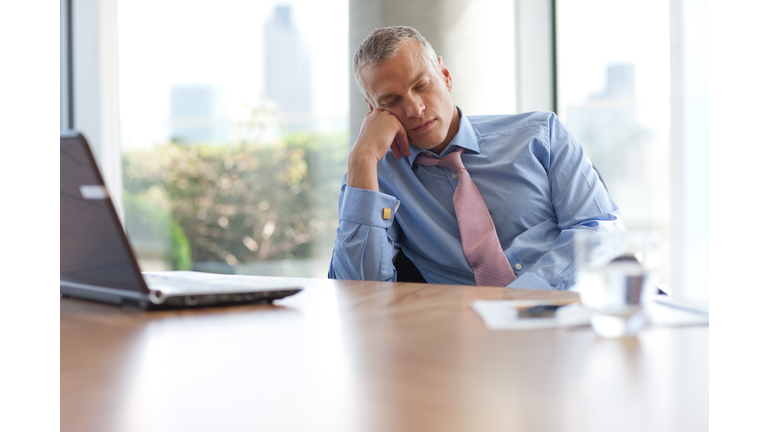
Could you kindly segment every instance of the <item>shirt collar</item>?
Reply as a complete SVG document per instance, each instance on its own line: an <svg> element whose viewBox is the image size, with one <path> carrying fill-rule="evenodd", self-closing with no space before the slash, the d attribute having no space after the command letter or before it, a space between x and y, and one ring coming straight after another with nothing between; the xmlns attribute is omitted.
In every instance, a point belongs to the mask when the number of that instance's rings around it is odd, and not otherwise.
<svg viewBox="0 0 768 432"><path fill-rule="evenodd" d="M465 152L468 151L478 154L480 153L476 135L472 126L467 117L463 115L462 110L457 106L460 118L459 130L455 136L449 144L438 157L441 158L450 153L455 151L456 147L461 147L465 148ZM407 157L409 164L412 166L415 159L419 153L428 151L415 146L413 144L409 144L411 155Z"/></svg>

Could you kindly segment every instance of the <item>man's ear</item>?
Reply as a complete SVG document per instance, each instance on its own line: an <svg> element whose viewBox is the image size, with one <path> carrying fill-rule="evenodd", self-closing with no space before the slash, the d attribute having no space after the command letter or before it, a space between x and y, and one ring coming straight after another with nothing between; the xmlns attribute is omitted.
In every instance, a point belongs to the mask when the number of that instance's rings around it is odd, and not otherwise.
<svg viewBox="0 0 768 432"><path fill-rule="evenodd" d="M452 76L443 61L442 57L438 57L438 61L442 75L443 75L445 84L449 92L450 91L452 90Z"/></svg>

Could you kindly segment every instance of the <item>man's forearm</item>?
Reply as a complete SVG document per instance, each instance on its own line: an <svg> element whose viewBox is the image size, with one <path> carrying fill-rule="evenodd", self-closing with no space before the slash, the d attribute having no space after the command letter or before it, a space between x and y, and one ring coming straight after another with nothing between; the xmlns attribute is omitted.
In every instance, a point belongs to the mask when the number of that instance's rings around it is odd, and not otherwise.
<svg viewBox="0 0 768 432"><path fill-rule="evenodd" d="M549 251L543 255L524 273L508 286L512 288L545 289L552 289L565 290L570 289L573 283L574 257L574 240L575 232L582 229L598 232L599 234L606 235L616 232L620 233L626 231L617 211L605 214L596 216L595 218L578 225L562 230Z"/></svg>
<svg viewBox="0 0 768 432"><path fill-rule="evenodd" d="M359 224L341 221L335 244L331 265L330 277L335 279L354 280L370 280L393 281L395 277L392 259L394 249L385 229L381 227Z"/></svg>
<svg viewBox="0 0 768 432"><path fill-rule="evenodd" d="M380 208L390 208L396 213L399 203L395 198L379 192L353 188L348 185L342 185L339 212L340 218L330 272L331 278L358 280L374 280L393 281L394 277L393 257L396 253L395 244L399 231L394 225L394 215L388 219L382 218Z"/></svg>
<svg viewBox="0 0 768 432"><path fill-rule="evenodd" d="M377 173L377 160L370 153L366 154L361 154L357 145L350 153L348 161L347 185L356 188L369 190L379 192Z"/></svg>

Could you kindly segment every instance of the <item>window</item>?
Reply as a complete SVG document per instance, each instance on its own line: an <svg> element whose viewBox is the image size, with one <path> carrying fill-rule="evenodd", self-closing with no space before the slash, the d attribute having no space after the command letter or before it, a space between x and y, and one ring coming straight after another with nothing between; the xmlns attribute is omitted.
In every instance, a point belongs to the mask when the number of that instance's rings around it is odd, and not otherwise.
<svg viewBox="0 0 768 432"><path fill-rule="evenodd" d="M229 273L321 277L327 273L337 222L336 207L340 180L346 170L348 143L348 25L346 1L313 2L308 0L285 2L229 0L214 3L171 0L131 0L118 3L119 98L125 226L143 270L189 269Z"/></svg>
<svg viewBox="0 0 768 432"><path fill-rule="evenodd" d="M662 262L659 282L663 289L669 289L670 277L670 101L670 25L668 0L631 1L581 0L558 0L557 5L557 75L558 113L568 127L582 143L588 156L603 178L611 196L620 208L628 230L654 231L660 235Z"/></svg>

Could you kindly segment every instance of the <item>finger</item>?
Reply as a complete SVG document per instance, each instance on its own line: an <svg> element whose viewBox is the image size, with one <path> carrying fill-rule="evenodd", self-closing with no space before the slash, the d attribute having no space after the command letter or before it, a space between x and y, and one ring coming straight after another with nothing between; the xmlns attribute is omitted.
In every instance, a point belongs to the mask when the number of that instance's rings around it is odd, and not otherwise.
<svg viewBox="0 0 768 432"><path fill-rule="evenodd" d="M403 157L401 136L400 138L400 136L396 134L391 144L391 150L393 154L397 159L401 159Z"/></svg>
<svg viewBox="0 0 768 432"><path fill-rule="evenodd" d="M396 136L392 143L390 147L393 154L397 159L401 159L402 157L401 150L400 152L399 144L397 136Z"/></svg>
<svg viewBox="0 0 768 432"><path fill-rule="evenodd" d="M374 107L370 104L366 98L363 98L363 100L368 106L370 110L369 112L373 112L374 111Z"/></svg>

